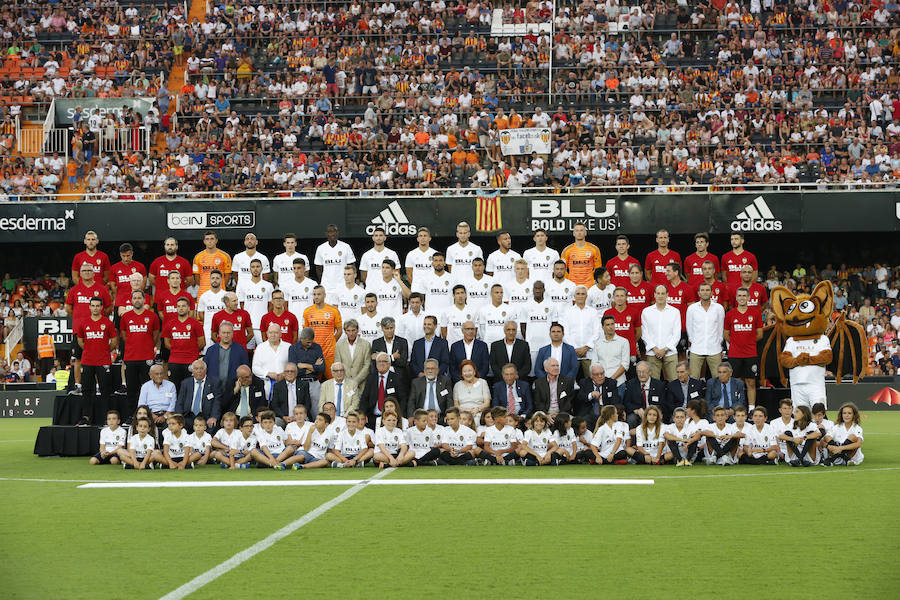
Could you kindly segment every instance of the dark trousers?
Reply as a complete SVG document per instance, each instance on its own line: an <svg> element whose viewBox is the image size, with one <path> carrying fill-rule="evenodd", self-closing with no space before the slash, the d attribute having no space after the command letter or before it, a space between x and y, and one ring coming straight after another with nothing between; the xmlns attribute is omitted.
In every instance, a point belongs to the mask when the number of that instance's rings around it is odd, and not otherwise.
<svg viewBox="0 0 900 600"><path fill-rule="evenodd" d="M794 458L803 462L809 462L808 454L813 445L815 444L816 440L806 439L799 448L795 442L787 440L786 445L791 449L794 454Z"/></svg>
<svg viewBox="0 0 900 600"><path fill-rule="evenodd" d="M489 462L494 465L500 464L494 455L484 451L482 451L478 456L479 459L483 459ZM503 456L503 461L514 461L519 458L515 452L511 452Z"/></svg>
<svg viewBox="0 0 900 600"><path fill-rule="evenodd" d="M462 465L474 459L473 455L469 452L453 456L447 451L440 452L439 460L449 465Z"/></svg>
<svg viewBox="0 0 900 600"><path fill-rule="evenodd" d="M740 464L757 465L762 465L766 464L770 461L765 454L759 457L755 457L751 455L742 455L739 460Z"/></svg>
<svg viewBox="0 0 900 600"><path fill-rule="evenodd" d="M176 385L176 392L179 388L183 380L190 376L190 364L174 363L170 362L168 363L169 375L169 380Z"/></svg>
<svg viewBox="0 0 900 600"><path fill-rule="evenodd" d="M420 465L427 462L437 460L441 454L440 448L433 448L426 453L426 454L419 458L414 459L415 462Z"/></svg>
<svg viewBox="0 0 900 600"><path fill-rule="evenodd" d="M52 357L39 358L39 364L41 375L45 382L48 375L49 375L54 363L54 357L50 356Z"/></svg>
<svg viewBox="0 0 900 600"><path fill-rule="evenodd" d="M127 398L131 404L137 405L141 386L149 380L149 366L146 361L125 361L125 372L126 382L125 380Z"/></svg>
<svg viewBox="0 0 900 600"><path fill-rule="evenodd" d="M668 440L667 443L669 449L672 453L676 462L686 459L693 463L695 460L698 448L699 441L693 443L688 445L685 455L682 454L679 448L679 443L673 440Z"/></svg>
<svg viewBox="0 0 900 600"><path fill-rule="evenodd" d="M715 455L717 459L721 458L732 451L736 447L740 440L733 438L731 439L723 445L716 439L712 437L708 437L706 441L708 447Z"/></svg>
<svg viewBox="0 0 900 600"><path fill-rule="evenodd" d="M184 429L190 434L194 434L194 421L199 415L205 422L209 417L203 414L197 415L191 412L183 414L185 422ZM207 428L206 432L213 436L219 430L218 423L217 426Z"/></svg>
<svg viewBox="0 0 900 600"><path fill-rule="evenodd" d="M613 464L617 461L622 460L627 460L628 456L626 450L620 450L614 454L612 462L608 461L607 457L601 456L599 464Z"/></svg>
<svg viewBox="0 0 900 600"><path fill-rule="evenodd" d="M83 391L82 406L82 415L89 416L91 412L88 407L92 406L95 401L95 396L99 387L99 398L107 403L112 392L111 383L110 365L104 366L82 365L82 387Z"/></svg>

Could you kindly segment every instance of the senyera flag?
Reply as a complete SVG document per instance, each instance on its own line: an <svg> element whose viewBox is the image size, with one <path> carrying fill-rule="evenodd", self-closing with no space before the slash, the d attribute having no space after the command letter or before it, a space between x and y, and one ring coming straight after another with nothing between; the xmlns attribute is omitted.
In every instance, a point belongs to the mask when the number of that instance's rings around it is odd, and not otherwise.
<svg viewBox="0 0 900 600"><path fill-rule="evenodd" d="M481 193L477 196L476 205L476 231L483 232L490 232L502 229L501 200L499 192L495 190L490 192Z"/></svg>

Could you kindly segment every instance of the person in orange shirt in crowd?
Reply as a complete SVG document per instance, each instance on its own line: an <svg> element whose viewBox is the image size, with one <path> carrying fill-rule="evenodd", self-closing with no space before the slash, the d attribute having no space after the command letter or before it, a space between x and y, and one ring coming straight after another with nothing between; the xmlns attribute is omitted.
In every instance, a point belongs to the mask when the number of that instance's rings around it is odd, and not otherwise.
<svg viewBox="0 0 900 600"><path fill-rule="evenodd" d="M342 321L339 310L335 307L325 303L325 288L319 285L313 289L313 305L306 308L303 313L303 327L312 328L315 333L314 341L321 347L325 361L325 371L324 376L326 380L331 378L331 367L335 357L335 345L342 333Z"/></svg>
<svg viewBox="0 0 900 600"><path fill-rule="evenodd" d="M206 231L203 240L206 248L195 256L193 260L193 272L199 286L198 297L211 288L210 283L210 271L217 269L224 274L223 288L227 287L228 283L231 278L231 258L227 253L217 248L218 238L216 233L212 231Z"/></svg>
<svg viewBox="0 0 900 600"><path fill-rule="evenodd" d="M597 246L586 241L587 229L583 223L577 223L573 229L574 242L566 247L561 254L561 259L566 262L569 279L577 285L584 285L587 289L594 285L593 273L595 269L602 266L601 254Z"/></svg>
<svg viewBox="0 0 900 600"><path fill-rule="evenodd" d="M496 116L493 122L493 127L497 130L509 129L509 119L505 116L502 108L499 108Z"/></svg>

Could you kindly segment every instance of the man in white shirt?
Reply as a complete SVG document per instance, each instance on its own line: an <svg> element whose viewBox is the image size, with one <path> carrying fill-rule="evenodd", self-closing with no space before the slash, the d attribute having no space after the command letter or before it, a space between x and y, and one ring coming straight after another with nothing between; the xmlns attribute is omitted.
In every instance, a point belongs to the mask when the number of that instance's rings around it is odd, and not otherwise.
<svg viewBox="0 0 900 600"><path fill-rule="evenodd" d="M490 254L486 262L486 270L487 274L493 277L494 281L502 285L515 280L515 274L514 269L515 261L521 258L519 254L511 249L511 237L508 232L502 231L497 236L498 249Z"/></svg>
<svg viewBox="0 0 900 600"><path fill-rule="evenodd" d="M615 379L618 385L624 384L626 380L626 372L630 365L630 346L628 340L615 334L615 318L611 316L603 316L602 321L602 334L594 343L591 361L591 365L601 365L610 378Z"/></svg>
<svg viewBox="0 0 900 600"><path fill-rule="evenodd" d="M471 276L458 277L455 272L450 274L453 278L454 284L464 286L467 293L467 303L474 309L478 309L491 303L491 295L490 291L495 282L491 276L485 274L485 262L483 258L477 257L471 262Z"/></svg>
<svg viewBox="0 0 900 600"><path fill-rule="evenodd" d="M381 336L381 320L382 316L378 310L379 303L377 295L371 292L366 292L364 303L365 310L357 319L359 326L359 336L370 344L376 339Z"/></svg>
<svg viewBox="0 0 900 600"><path fill-rule="evenodd" d="M264 255L256 250L258 243L256 235L252 233L247 233L244 240L245 251L239 253L234 256L232 262L232 273L236 273L237 285L251 278L251 261L255 260L259 260L261 265L261 273L265 276L271 272L269 259Z"/></svg>
<svg viewBox="0 0 900 600"><path fill-rule="evenodd" d="M452 278L445 268L445 255L440 252L435 252L432 257L432 272L428 277L425 284L425 304L424 308L427 315L435 316L436 319L447 309L452 305Z"/></svg>
<svg viewBox="0 0 900 600"><path fill-rule="evenodd" d="M275 283L281 288L282 282L295 278L294 268L295 260L299 258L303 260L304 267L308 268L310 264L307 256L301 253L296 252L297 240L296 235L292 233L286 233L283 238L283 245L286 252L276 255L272 262L272 272L276 278Z"/></svg>
<svg viewBox="0 0 900 600"><path fill-rule="evenodd" d="M513 316L513 309L503 302L503 287L499 284L494 284L491 289L491 304L479 310L479 314L478 329L482 340L486 343L489 348L493 342L504 338L504 333L503 329L506 322Z"/></svg>
<svg viewBox="0 0 900 600"><path fill-rule="evenodd" d="M381 315L397 318L402 314L402 300L410 295L410 290L402 280L393 259L385 258L377 275L375 273L367 282L366 289L367 293L374 293L377 297Z"/></svg>
<svg viewBox="0 0 900 600"><path fill-rule="evenodd" d="M365 289L356 282L357 271L355 265L345 265L343 274L344 282L336 291L326 292L326 298L330 293L330 298L329 303L337 307L341 315L342 320L355 319L362 313L365 295Z"/></svg>
<svg viewBox="0 0 900 600"><path fill-rule="evenodd" d="M695 379L701 379L702 370L705 363L710 375L717 372L718 367L722 360L722 348L725 313L724 308L718 303L711 300L712 288L708 282L704 282L699 285L698 291L699 301L692 304L687 308L686 317L686 330L690 347L690 376Z"/></svg>
<svg viewBox="0 0 900 600"><path fill-rule="evenodd" d="M450 246L447 251L446 260L447 264L457 279L472 276L472 261L478 257L484 258L481 247L469 241L471 231L468 222L461 222L457 225L456 234L458 242Z"/></svg>
<svg viewBox="0 0 900 600"><path fill-rule="evenodd" d="M426 227L419 227L417 234L417 238L418 246L407 254L405 263L407 278L411 285L411 291L424 293L424 285L428 275L432 272L432 257L436 250L430 247L431 237L430 230Z"/></svg>
<svg viewBox="0 0 900 600"><path fill-rule="evenodd" d="M317 270L318 279L326 290L326 297L336 298L341 285L345 266L355 264L356 260L351 247L338 239L338 229L336 225L330 223L326 229L326 235L327 241L323 243L317 248L314 260Z"/></svg>
<svg viewBox="0 0 900 600"><path fill-rule="evenodd" d="M202 322L206 339L206 348L208 348L214 343L213 340L211 330L212 319L217 312L225 309L224 298L226 292L222 287L223 276L219 270L213 270L210 274L210 289L201 294L197 303L197 318Z"/></svg>
<svg viewBox="0 0 900 600"><path fill-rule="evenodd" d="M567 309L572 305L573 297L576 284L570 280L566 278L567 268L565 261L559 260L553 264L553 276L550 281L545 282L545 294L550 301L555 307L558 315L562 316Z"/></svg>
<svg viewBox="0 0 900 600"><path fill-rule="evenodd" d="M288 305L288 310L296 316L298 321L302 323L304 310L313 304L313 290L319 283L307 277L307 265L305 257L296 254L292 264L292 269L289 275L282 272L279 276L278 287L283 292Z"/></svg>
<svg viewBox="0 0 900 600"><path fill-rule="evenodd" d="M424 294L417 292L412 292L409 297L408 310L397 319L397 326L396 335L409 341L419 339L424 333L424 325L425 311L423 310L424 302Z"/></svg>
<svg viewBox="0 0 900 600"><path fill-rule="evenodd" d="M655 379L659 379L661 371L665 376L665 380L669 381L675 378L675 369L677 361L677 346L681 337L681 320L680 311L667 303L667 291L665 285L657 285L654 290L655 303L643 309L641 318L642 330L642 338L645 342L647 350L647 357L651 370L651 376Z"/></svg>
<svg viewBox="0 0 900 600"><path fill-rule="evenodd" d="M264 380L267 397L271 397L271 391L274 384L283 379L285 366L288 361L289 344L282 341L280 327L275 323L271 323L266 332L267 338L266 342L257 346L252 359L252 370L253 374Z"/></svg>
<svg viewBox="0 0 900 600"><path fill-rule="evenodd" d="M579 367L586 377L590 376L591 357L590 352L593 342L599 337L597 312L586 304L588 292L586 286L578 285L574 291L574 304L570 306L563 312L561 317L567 333L566 342L574 347L579 363Z"/></svg>
<svg viewBox="0 0 900 600"><path fill-rule="evenodd" d="M239 282L236 289L237 296L242 308L250 314L254 332L255 346L262 343L262 335L260 331L261 319L268 312L273 289L272 284L261 278L262 264L259 259L253 258L250 264L251 275L249 279ZM250 344L248 339L248 350Z"/></svg>
<svg viewBox="0 0 900 600"><path fill-rule="evenodd" d="M523 257L528 263L530 277L532 281L543 281L545 284L553 278L553 273L554 263L560 259L559 252L547 246L548 235L544 229L537 229L534 234L535 247L528 249L523 253Z"/></svg>
<svg viewBox="0 0 900 600"><path fill-rule="evenodd" d="M402 268L402 264L396 252L390 249L385 246L386 236L384 229L381 227L376 227L372 235L373 247L365 252L361 257L359 267L360 277L363 282L367 282L369 270L374 273L376 278L381 271L382 265L386 259L392 260L395 268Z"/></svg>

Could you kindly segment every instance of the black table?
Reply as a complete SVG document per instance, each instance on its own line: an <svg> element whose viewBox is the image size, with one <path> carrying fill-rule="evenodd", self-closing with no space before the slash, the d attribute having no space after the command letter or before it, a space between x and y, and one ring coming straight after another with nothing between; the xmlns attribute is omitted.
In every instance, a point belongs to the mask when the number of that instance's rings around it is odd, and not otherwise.
<svg viewBox="0 0 900 600"><path fill-rule="evenodd" d="M106 422L106 414L108 410L115 410L119 411L123 423L133 415L137 407L136 402L130 402L125 394L116 392L112 394L108 400L104 400L96 396L89 410L88 415L91 419L91 423L95 425L104 426ZM54 404L53 419L52 424L61 426L74 425L85 415L82 411L83 395L63 394L56 395Z"/></svg>
<svg viewBox="0 0 900 600"><path fill-rule="evenodd" d="M55 426L41 426L34 447L34 454L41 456L92 456L98 452L101 427L92 426L83 427L65 426Z"/></svg>

